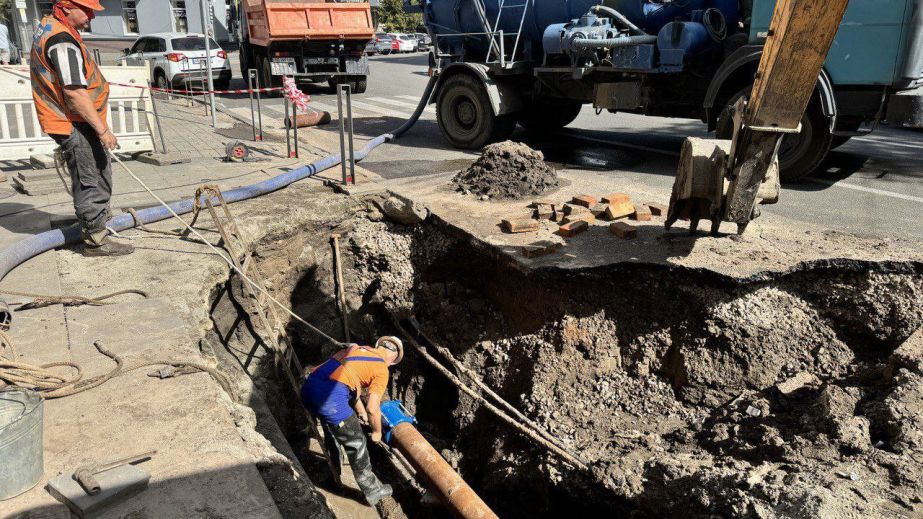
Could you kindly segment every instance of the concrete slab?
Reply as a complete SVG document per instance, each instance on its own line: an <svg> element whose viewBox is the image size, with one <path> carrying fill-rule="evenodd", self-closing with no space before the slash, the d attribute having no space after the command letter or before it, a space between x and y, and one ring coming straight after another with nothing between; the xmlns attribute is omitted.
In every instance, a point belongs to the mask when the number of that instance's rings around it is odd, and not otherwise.
<svg viewBox="0 0 923 519"><path fill-rule="evenodd" d="M138 467L131 465L123 465L93 476L101 486L98 495L89 495L73 478L72 474L65 473L53 478L48 484L46 488L54 497L69 507L72 512L80 519L91 519L99 516L109 507L128 500L145 489L150 479L150 474Z"/></svg>
<svg viewBox="0 0 923 519"><path fill-rule="evenodd" d="M135 156L135 160L141 162L158 166L169 166L179 164L187 163L191 162L191 158L187 156L183 156L170 153L146 153Z"/></svg>

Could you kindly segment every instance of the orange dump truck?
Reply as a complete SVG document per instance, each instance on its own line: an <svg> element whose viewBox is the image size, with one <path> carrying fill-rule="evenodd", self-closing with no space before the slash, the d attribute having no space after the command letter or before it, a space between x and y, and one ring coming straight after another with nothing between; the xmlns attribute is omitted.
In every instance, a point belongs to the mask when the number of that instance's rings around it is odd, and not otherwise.
<svg viewBox="0 0 923 519"><path fill-rule="evenodd" d="M241 73L246 78L248 69L256 69L263 86L280 86L282 76L293 76L298 80L313 82L328 81L331 87L348 82L356 93L365 92L369 68L364 47L375 36L369 3L349 3L302 0L281 1L275 0L241 0L238 15Z"/></svg>

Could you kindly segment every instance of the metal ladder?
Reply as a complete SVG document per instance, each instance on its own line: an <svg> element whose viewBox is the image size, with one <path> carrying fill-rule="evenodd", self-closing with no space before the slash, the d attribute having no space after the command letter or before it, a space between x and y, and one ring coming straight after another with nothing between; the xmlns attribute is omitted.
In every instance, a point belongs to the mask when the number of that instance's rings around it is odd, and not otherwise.
<svg viewBox="0 0 923 519"><path fill-rule="evenodd" d="M486 59L486 63L490 63L499 61L502 67L506 68L507 64L505 53L505 36L502 30L498 32L499 22L505 9L511 9L522 8L522 13L517 31L513 49L510 55L510 62L514 62L521 36L525 18L528 11L530 0L519 0L522 2L511 5L507 5L505 0L500 0L497 15L492 29L487 21L486 21L490 39L490 48ZM480 5L480 9L484 9L485 22L486 20L486 9L483 4L483 0L474 0ZM497 61L491 61L491 54L497 55Z"/></svg>

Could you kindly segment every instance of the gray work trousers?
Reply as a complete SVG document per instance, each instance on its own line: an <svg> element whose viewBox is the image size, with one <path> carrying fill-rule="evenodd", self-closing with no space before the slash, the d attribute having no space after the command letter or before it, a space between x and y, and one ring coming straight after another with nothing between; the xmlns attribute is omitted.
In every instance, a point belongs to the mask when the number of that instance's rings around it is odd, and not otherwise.
<svg viewBox="0 0 923 519"><path fill-rule="evenodd" d="M74 123L70 136L51 135L61 148L64 159L71 178L73 202L77 219L85 232L94 233L104 230L110 216L110 200L112 192L112 177L110 159L94 129L87 123Z"/></svg>

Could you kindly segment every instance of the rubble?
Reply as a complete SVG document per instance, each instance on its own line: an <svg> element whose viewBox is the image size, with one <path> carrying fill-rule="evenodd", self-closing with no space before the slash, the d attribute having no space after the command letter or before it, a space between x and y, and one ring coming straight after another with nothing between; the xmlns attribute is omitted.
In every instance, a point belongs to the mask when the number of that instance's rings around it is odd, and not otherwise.
<svg viewBox="0 0 923 519"><path fill-rule="evenodd" d="M505 141L485 146L481 156L473 164L453 177L452 182L456 190L465 194L473 194L481 199L495 198L504 199L512 199L541 194L558 186L558 180L555 171L545 163L542 152L534 150L524 144L511 141Z"/></svg>

